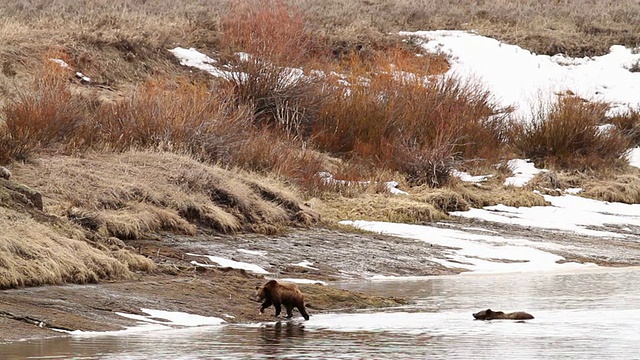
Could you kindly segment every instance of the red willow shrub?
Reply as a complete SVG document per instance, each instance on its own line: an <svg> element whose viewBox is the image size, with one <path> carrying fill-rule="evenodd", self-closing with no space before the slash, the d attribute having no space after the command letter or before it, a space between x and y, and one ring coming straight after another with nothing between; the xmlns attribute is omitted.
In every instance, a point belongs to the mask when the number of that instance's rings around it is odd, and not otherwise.
<svg viewBox="0 0 640 360"><path fill-rule="evenodd" d="M516 152L534 161L538 166L580 170L595 170L609 168L620 163L621 158L630 147L630 138L622 133L616 126L604 127L599 126L606 117L607 105L602 103L586 102L581 99L573 97L561 97L557 102L549 104L547 108L541 106L535 118L528 122L519 123L514 125L510 143Z"/></svg>

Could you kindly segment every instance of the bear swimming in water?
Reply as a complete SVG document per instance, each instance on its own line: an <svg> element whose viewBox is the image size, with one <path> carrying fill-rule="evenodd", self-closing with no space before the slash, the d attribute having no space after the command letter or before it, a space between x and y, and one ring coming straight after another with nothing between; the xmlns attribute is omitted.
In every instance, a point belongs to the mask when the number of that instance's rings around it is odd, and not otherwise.
<svg viewBox="0 0 640 360"><path fill-rule="evenodd" d="M284 305L287 312L287 318L292 318L292 310L294 307L298 309L301 315L307 320L310 320L304 304L304 296L296 284L291 283L279 282L275 280L271 280L261 286L256 287L258 301L264 301L260 309L260 313L263 313L265 309L272 305L276 308L275 316L279 316L281 312L281 305Z"/></svg>
<svg viewBox="0 0 640 360"><path fill-rule="evenodd" d="M477 320L490 320L499 319L520 320L524 320L535 319L531 314L524 312L519 312L505 313L501 311L492 311L491 309L487 309L473 314L473 317Z"/></svg>

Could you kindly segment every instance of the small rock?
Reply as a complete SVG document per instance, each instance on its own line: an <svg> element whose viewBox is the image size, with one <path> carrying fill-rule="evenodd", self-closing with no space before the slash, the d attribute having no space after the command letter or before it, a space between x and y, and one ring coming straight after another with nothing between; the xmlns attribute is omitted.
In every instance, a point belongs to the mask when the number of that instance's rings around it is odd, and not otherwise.
<svg viewBox="0 0 640 360"><path fill-rule="evenodd" d="M43 201L41 193L28 187L24 185L18 185L15 190L23 194L32 204L37 210L43 211Z"/></svg>
<svg viewBox="0 0 640 360"><path fill-rule="evenodd" d="M11 173L8 169L2 166L0 166L0 178L2 178L8 180L9 180L12 174Z"/></svg>

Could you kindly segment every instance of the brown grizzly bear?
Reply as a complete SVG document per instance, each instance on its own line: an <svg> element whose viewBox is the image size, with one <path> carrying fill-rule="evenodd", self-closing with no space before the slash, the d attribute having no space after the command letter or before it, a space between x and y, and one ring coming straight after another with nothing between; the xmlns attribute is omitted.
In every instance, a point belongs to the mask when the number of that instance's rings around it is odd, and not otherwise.
<svg viewBox="0 0 640 360"><path fill-rule="evenodd" d="M535 319L531 314L524 312L519 312L505 313L501 311L492 311L491 309L487 309L473 314L473 317L477 320L490 320L499 319L520 320L524 320Z"/></svg>
<svg viewBox="0 0 640 360"><path fill-rule="evenodd" d="M284 305L287 311L287 318L291 318L293 309L295 306L306 320L310 320L304 304L304 296L296 284L291 283L279 282L275 280L271 280L261 286L256 286L258 301L264 301L260 309L260 313L263 313L265 309L272 305L276 308L275 316L279 316L281 312L281 305Z"/></svg>

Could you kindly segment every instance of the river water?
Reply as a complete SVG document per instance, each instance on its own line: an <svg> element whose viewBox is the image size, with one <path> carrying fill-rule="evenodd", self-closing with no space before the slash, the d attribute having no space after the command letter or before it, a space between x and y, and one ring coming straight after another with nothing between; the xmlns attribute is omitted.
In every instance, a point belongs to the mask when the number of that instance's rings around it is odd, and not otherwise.
<svg viewBox="0 0 640 360"><path fill-rule="evenodd" d="M640 359L640 269L604 269L597 271L565 273L524 273L493 275L475 275L471 274L414 279L343 283L336 285L342 288L375 294L408 297L416 300L414 305L377 312L314 314L307 322L298 320L249 325L221 325L134 332L123 335L95 335L20 342L0 345L0 358L5 359L309 359L598 359ZM525 322L473 320L472 313L486 308L505 311L528 311L536 318Z"/></svg>

